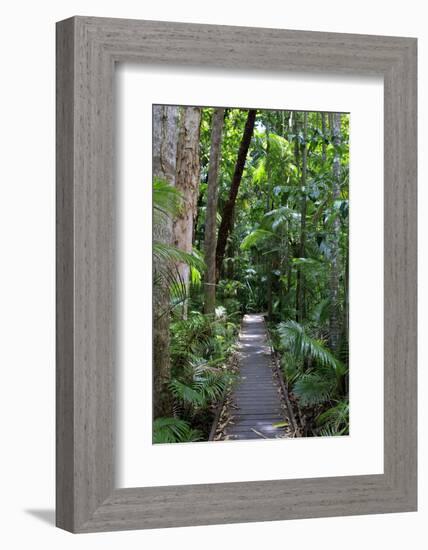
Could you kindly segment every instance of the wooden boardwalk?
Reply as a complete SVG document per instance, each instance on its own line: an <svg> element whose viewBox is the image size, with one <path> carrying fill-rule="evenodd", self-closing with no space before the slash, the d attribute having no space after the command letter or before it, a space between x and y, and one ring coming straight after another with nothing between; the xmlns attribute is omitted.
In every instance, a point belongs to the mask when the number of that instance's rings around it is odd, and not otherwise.
<svg viewBox="0 0 428 550"><path fill-rule="evenodd" d="M283 427L274 427L278 423L287 422L279 388L272 371L270 349L268 345L265 325L262 314L249 314L244 316L239 341L240 362L239 379L232 392L229 402L229 419L220 439L252 439L285 437L289 430Z"/></svg>

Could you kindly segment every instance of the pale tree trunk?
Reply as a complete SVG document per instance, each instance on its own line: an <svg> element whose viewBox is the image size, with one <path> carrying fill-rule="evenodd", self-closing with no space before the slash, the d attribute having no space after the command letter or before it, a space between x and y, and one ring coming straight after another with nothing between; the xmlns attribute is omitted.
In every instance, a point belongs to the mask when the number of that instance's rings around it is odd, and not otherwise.
<svg viewBox="0 0 428 550"><path fill-rule="evenodd" d="M334 218L331 241L331 262L330 285L331 306L330 325L330 339L329 343L332 350L337 353L338 352L340 335L339 316L339 280L340 258L339 238L340 234L340 221L338 213ZM333 144L335 148L333 163L333 171L332 194L333 203L340 198L340 180L341 172L339 147L341 143L341 117L340 113L334 113L331 117L331 125Z"/></svg>
<svg viewBox="0 0 428 550"><path fill-rule="evenodd" d="M161 416L170 416L172 412L172 403L168 387L171 379L170 354L169 315L170 297L169 290L164 284L158 283L153 285L153 413L155 418ZM178 107L154 105L153 110L153 177L166 181L171 185L175 184L178 121ZM172 220L166 216L161 216L157 211L153 221L153 239L157 242L171 245L172 237ZM159 281L157 276L163 267L155 257L153 264L153 279Z"/></svg>
<svg viewBox="0 0 428 550"><path fill-rule="evenodd" d="M249 109L242 139L240 145L230 188L228 199L223 210L222 219L219 230L218 235L216 254L216 279L219 280L222 265L226 248L227 240L233 227L234 208L245 165L246 159L253 134L257 110Z"/></svg>
<svg viewBox="0 0 428 550"><path fill-rule="evenodd" d="M183 207L174 219L173 228L173 245L190 254L192 250L194 221L196 217L199 188L200 166L199 144L200 140L201 107L185 107L182 111L177 150L176 173L175 185L183 197ZM183 294L188 295L190 276L190 269L187 263L180 263L177 267L180 278L179 284L183 285ZM182 317L187 319L187 297L182 304Z"/></svg>
<svg viewBox="0 0 428 550"><path fill-rule="evenodd" d="M216 292L216 247L217 243L216 228L217 207L218 199L218 188L219 170L221 155L221 143L225 109L223 108L214 109L211 134L211 141L209 163L206 217L204 243L206 270L204 283L205 299L205 305L204 309L206 314L213 314L215 310Z"/></svg>

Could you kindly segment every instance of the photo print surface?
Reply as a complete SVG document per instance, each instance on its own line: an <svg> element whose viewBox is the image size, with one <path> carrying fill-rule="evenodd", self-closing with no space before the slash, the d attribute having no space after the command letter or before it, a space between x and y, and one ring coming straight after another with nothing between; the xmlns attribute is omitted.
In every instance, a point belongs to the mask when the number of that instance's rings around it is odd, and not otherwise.
<svg viewBox="0 0 428 550"><path fill-rule="evenodd" d="M152 440L154 444L349 435L349 289L349 113L163 105L153 105L153 191L152 298L153 348L153 413Z"/></svg>

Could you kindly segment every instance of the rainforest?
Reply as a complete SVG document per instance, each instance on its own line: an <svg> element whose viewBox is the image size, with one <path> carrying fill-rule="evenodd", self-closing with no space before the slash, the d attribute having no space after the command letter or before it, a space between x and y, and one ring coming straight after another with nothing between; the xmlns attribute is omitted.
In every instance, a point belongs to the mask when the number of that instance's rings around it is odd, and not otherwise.
<svg viewBox="0 0 428 550"><path fill-rule="evenodd" d="M348 113L215 107L153 105L153 443L175 443L253 439L341 436L349 434L348 272L349 268L349 121Z"/></svg>

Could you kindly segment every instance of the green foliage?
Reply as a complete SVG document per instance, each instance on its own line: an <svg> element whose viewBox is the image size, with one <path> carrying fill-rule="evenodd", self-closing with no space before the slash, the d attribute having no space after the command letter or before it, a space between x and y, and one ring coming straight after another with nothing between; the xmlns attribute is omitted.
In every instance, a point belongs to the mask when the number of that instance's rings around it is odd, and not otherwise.
<svg viewBox="0 0 428 550"><path fill-rule="evenodd" d="M291 385L298 379L301 374L302 367L303 363L301 359L297 358L294 354L286 351L283 351L281 359L281 366L286 378Z"/></svg>
<svg viewBox="0 0 428 550"><path fill-rule="evenodd" d="M269 238L271 238L275 235L270 231L262 229L256 229L244 238L240 246L242 250L246 250L253 246L260 244L260 242L264 241Z"/></svg>
<svg viewBox="0 0 428 550"><path fill-rule="evenodd" d="M317 419L317 424L322 427L321 432L322 434L324 430L328 430L335 435L345 435L349 434L349 401L345 399L337 402L337 404L320 414Z"/></svg>
<svg viewBox="0 0 428 550"><path fill-rule="evenodd" d="M321 327L325 325L328 321L331 313L331 301L330 296L322 300L313 308L312 315L312 321L317 324L317 326Z"/></svg>
<svg viewBox="0 0 428 550"><path fill-rule="evenodd" d="M195 248L190 254L170 244L154 241L152 251L154 264L156 268L154 272L153 285L168 289L172 298L171 308L184 303L188 298L188 286L180 274L179 265L186 264L190 267L191 281L195 286L200 286L201 274L205 269L205 265L202 254ZM180 193L173 187L166 182L158 178L154 178L153 185L153 198L154 212L158 214L155 218L154 223L161 224L166 222L165 217L172 217L178 213L182 205L182 198ZM162 316L168 312L162 311L156 311L155 316Z"/></svg>
<svg viewBox="0 0 428 550"><path fill-rule="evenodd" d="M191 274L191 282L196 286L200 286L201 274L205 267L205 265L199 252L196 251L191 254L185 252L173 246L158 242L153 242L153 257L157 267L156 271L154 272L153 285L158 285L162 288L169 289L171 300L171 309L184 303L188 298L188 284L184 281L178 266L182 263L189 265ZM154 314L158 315L162 315L166 313L161 311Z"/></svg>
<svg viewBox="0 0 428 550"><path fill-rule="evenodd" d="M228 320L227 314L215 319L209 316L196 311L190 311L187 319L178 319L171 324L171 343L170 352L174 367L181 367L188 364L208 363L211 367L221 361L224 361L225 357L233 351L237 327L236 325Z"/></svg>
<svg viewBox="0 0 428 550"><path fill-rule="evenodd" d="M343 379L347 372L346 366L329 351L323 342L307 334L306 328L294 321L289 321L278 324L277 331L283 351L282 366L285 375L292 388L293 393L302 407L324 407L322 412L316 417L316 423L319 435L343 435L349 432L349 407L346 399L337 399L342 390ZM336 405L332 406L332 401L336 400Z"/></svg>
<svg viewBox="0 0 428 550"><path fill-rule="evenodd" d="M153 425L153 443L177 443L197 441L202 440L202 435L200 431L195 429L192 429L188 422L178 418L161 417L154 420Z"/></svg>
<svg viewBox="0 0 428 550"><path fill-rule="evenodd" d="M334 393L335 387L335 380L330 376L324 376L319 372L311 372L309 373L304 373L298 378L293 387L293 392L299 399L300 404L303 406L311 406L321 404L329 400Z"/></svg>
<svg viewBox="0 0 428 550"><path fill-rule="evenodd" d="M180 263L184 263L200 271L205 270L205 264L199 251L195 251L191 254L190 254L171 245L155 242L153 246L153 255L155 259L165 263L171 262Z"/></svg>
<svg viewBox="0 0 428 550"><path fill-rule="evenodd" d="M196 441L201 438L206 438L206 430L210 428L206 423L208 419L212 419L212 409L222 398L225 392L234 379L234 375L228 368L228 358L234 349L237 331L237 325L230 321L226 308L218 305L214 316L205 315L197 311L190 310L186 319L179 317L171 323L170 331L171 335L170 350L172 366L172 379L170 385L170 390L174 400L174 406L177 416L174 420L180 420L179 426L183 429L177 435L175 422L171 425L165 419L159 419L166 423L166 427L161 423L156 442L164 442L168 438L175 440L170 442ZM196 431L186 431L185 426L190 427L198 426Z"/></svg>
<svg viewBox="0 0 428 550"><path fill-rule="evenodd" d="M154 178L153 181L153 198L152 196L154 210L171 217L177 214L182 206L182 197L179 191L165 181L159 178Z"/></svg>
<svg viewBox="0 0 428 550"><path fill-rule="evenodd" d="M189 405L195 410L209 406L210 403L215 403L223 396L225 391L232 379L231 375L220 368L215 368L211 367L207 364L188 365L185 378L185 382L175 379L171 383L171 390L176 400L185 405Z"/></svg>
<svg viewBox="0 0 428 550"><path fill-rule="evenodd" d="M288 350L293 353L296 358L310 358L316 361L320 366L330 367L339 375L345 374L346 370L345 366L324 346L322 342L308 335L305 331L304 327L295 321L289 321L280 323L278 327L278 332L281 338L282 345Z"/></svg>
<svg viewBox="0 0 428 550"><path fill-rule="evenodd" d="M203 260L211 131L213 108L203 108L200 130L200 186L193 235L194 253L186 254L170 245L153 244L153 253L157 268L154 283L166 286L171 297L168 312L153 312L170 316L170 348L172 379L170 389L174 402L174 421L182 421L191 429L199 430L205 439L213 408L232 380L228 367L228 359L233 351L240 319L245 312L269 312L274 344L281 355L282 370L299 405L305 408L305 415L312 420L313 435L335 435L349 433L348 380L347 289L349 218L349 115L342 114L340 143L333 143L331 115L312 112L306 113L307 127L304 132L302 112L259 110L237 197L223 264L216 286L216 310L214 315L204 316L203 276L205 268ZM238 152L247 115L246 109L226 109L221 152L217 221L219 227L229 194ZM165 182L155 178L153 185L154 223L164 223L166 217L173 219L185 205L179 193ZM173 432L166 419L161 437L177 441L192 440L192 432ZM340 330L339 347L332 346L332 313L335 313ZM182 281L178 266L184 263L190 266L190 281ZM337 294L332 294L332 265L337 265ZM306 152L306 181L302 181L304 148ZM340 174L335 176L334 159L339 160ZM187 318L183 316L182 304L186 304ZM304 308L298 306L302 294Z"/></svg>

